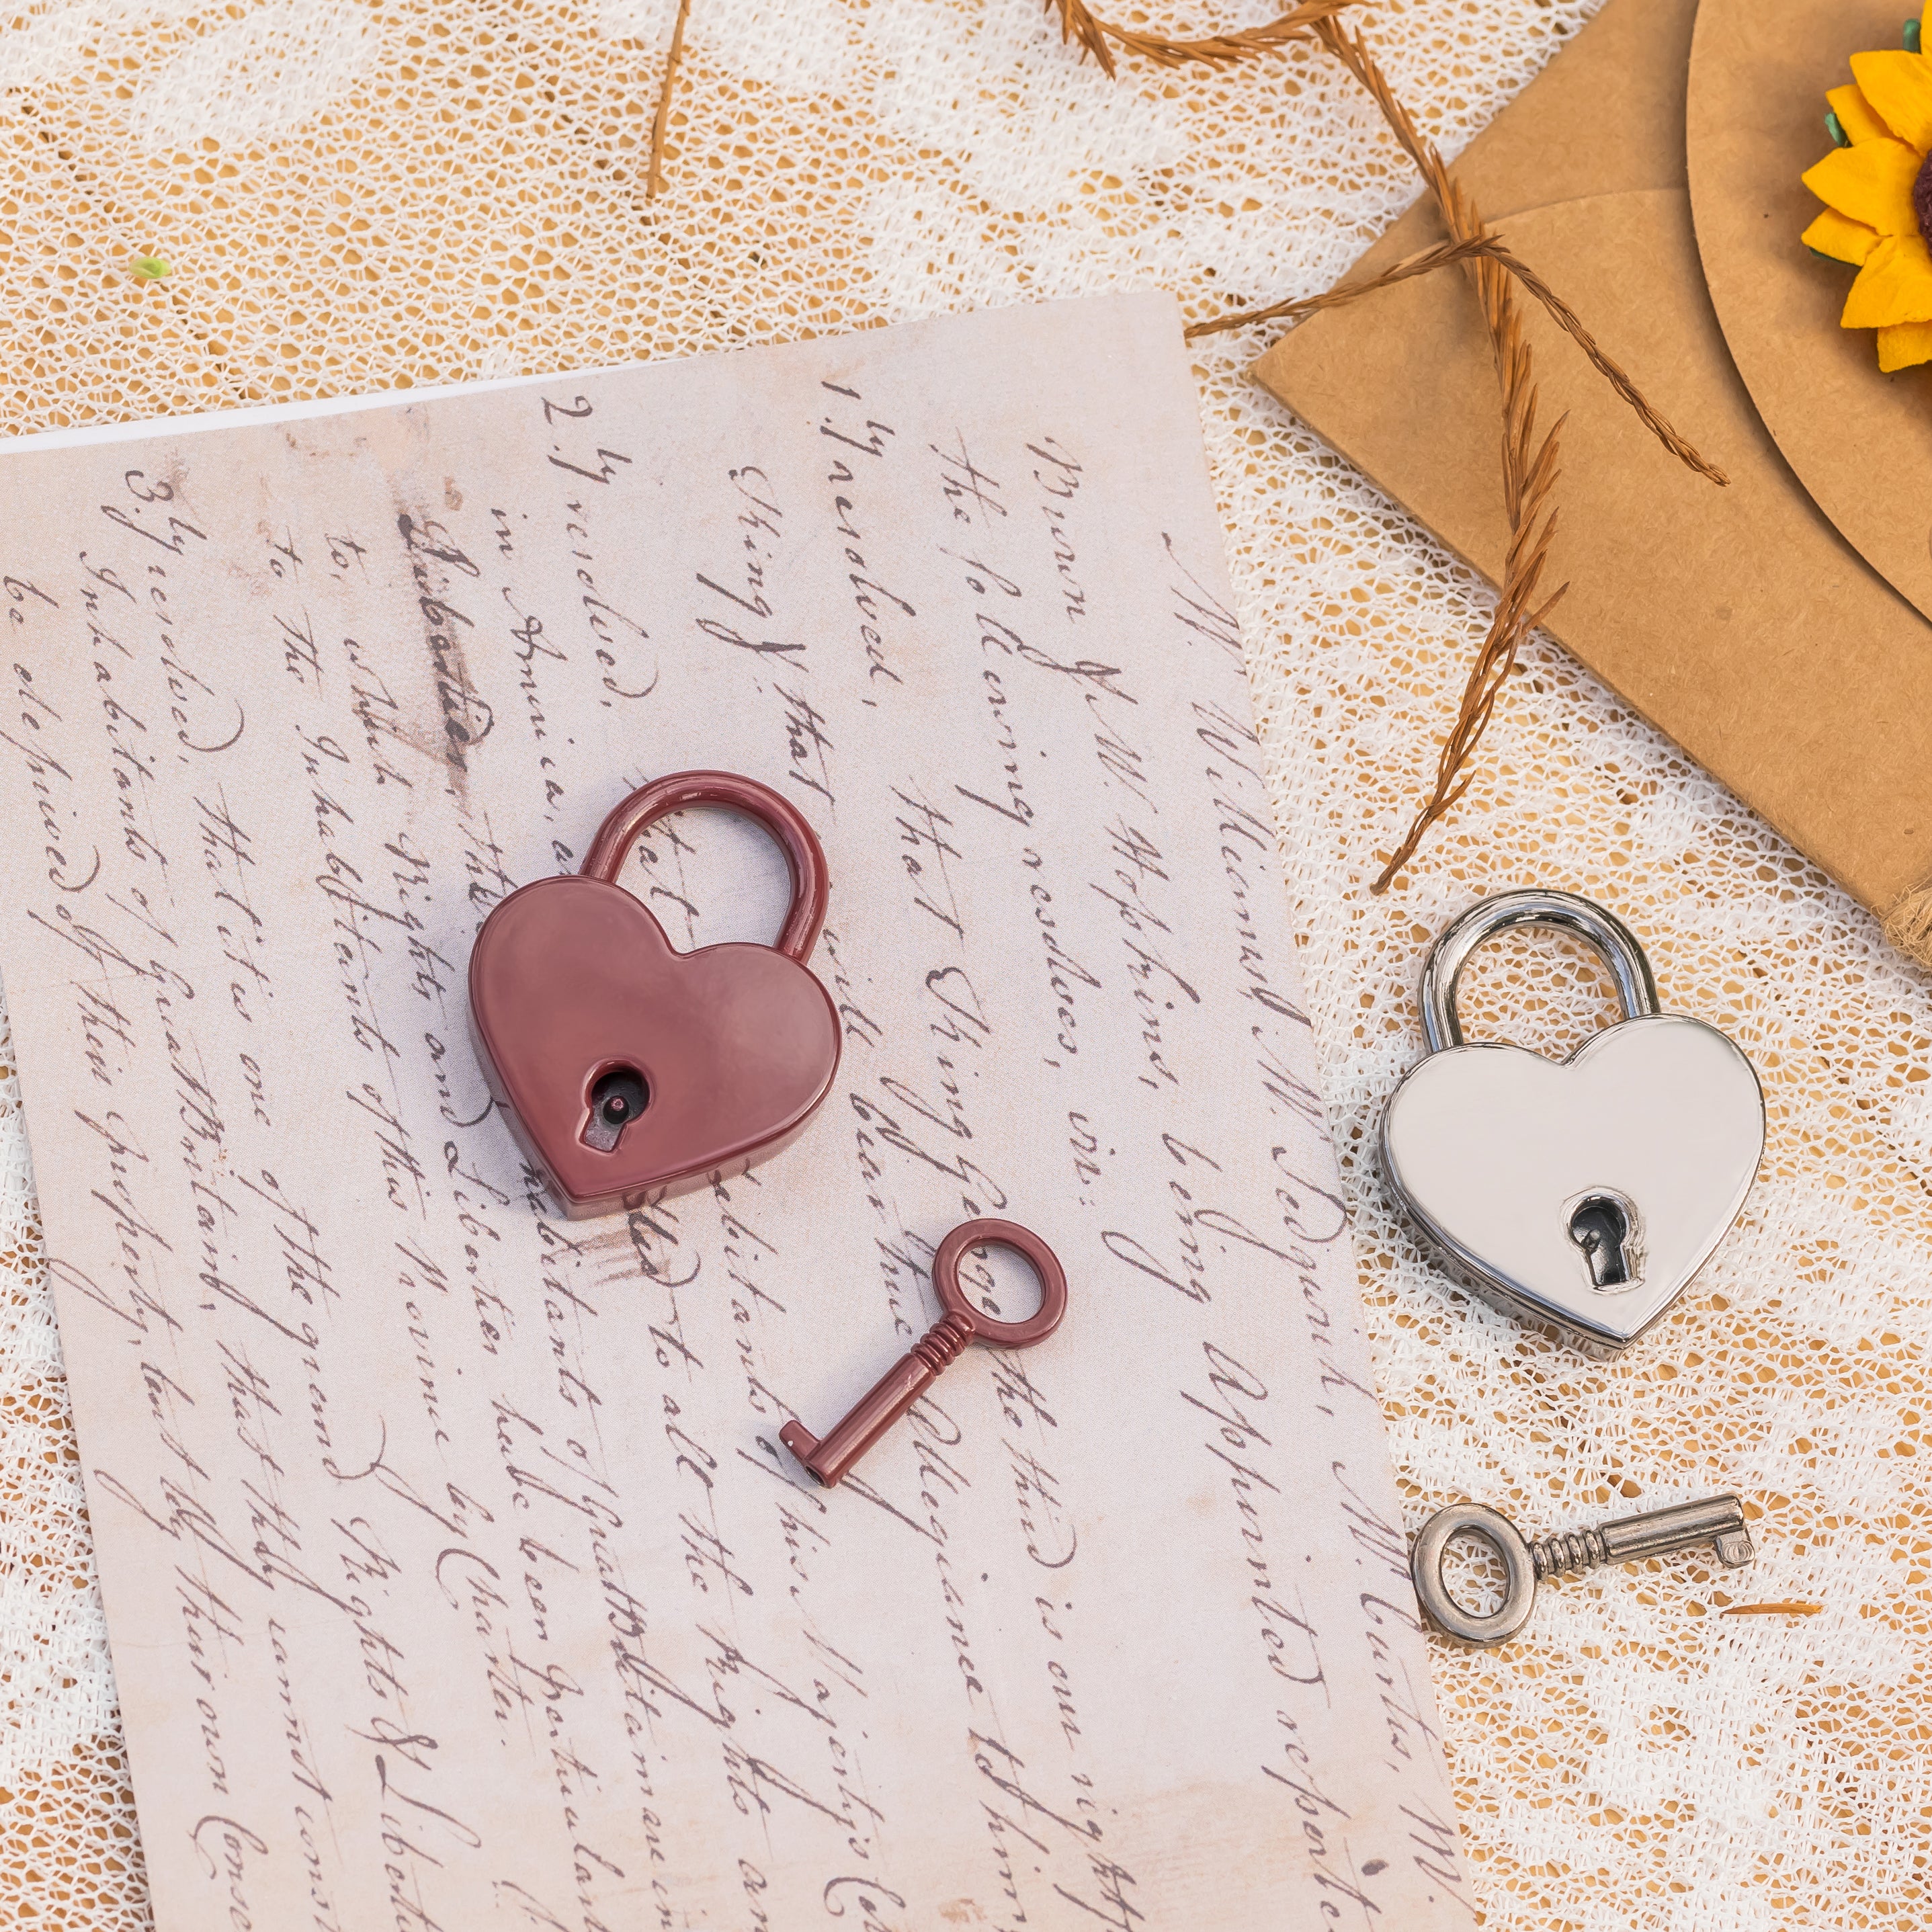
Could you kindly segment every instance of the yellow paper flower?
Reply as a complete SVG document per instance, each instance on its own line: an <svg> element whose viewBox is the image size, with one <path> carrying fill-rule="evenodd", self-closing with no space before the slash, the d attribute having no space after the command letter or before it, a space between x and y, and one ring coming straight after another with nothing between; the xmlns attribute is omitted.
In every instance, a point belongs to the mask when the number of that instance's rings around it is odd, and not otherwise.
<svg viewBox="0 0 1932 1932"><path fill-rule="evenodd" d="M1826 207L1803 234L1803 242L1818 254L1859 268L1840 318L1842 327L1876 329L1880 369L1890 371L1932 361L1932 60L1918 51L1918 22L1908 26L1906 51L1864 52L1851 57L1854 84L1829 90L1827 125L1840 145L1802 176L1804 184Z"/></svg>

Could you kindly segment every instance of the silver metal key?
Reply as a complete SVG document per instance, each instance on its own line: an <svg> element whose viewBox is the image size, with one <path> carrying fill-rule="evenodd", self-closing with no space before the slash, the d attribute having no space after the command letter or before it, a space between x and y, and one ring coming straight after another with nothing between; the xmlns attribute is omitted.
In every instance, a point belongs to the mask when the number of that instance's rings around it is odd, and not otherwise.
<svg viewBox="0 0 1932 1932"><path fill-rule="evenodd" d="M1472 1502L1450 1505L1431 1516L1416 1538L1412 1552L1411 1574L1419 1600L1432 1622L1448 1634L1472 1644L1487 1646L1505 1642L1522 1630L1532 1612L1537 1584L1553 1576L1662 1556L1694 1546L1711 1545L1720 1562L1732 1568L1750 1562L1756 1553L1739 1497L1727 1492L1636 1515L1586 1529L1528 1541L1500 1512ZM1479 1616L1457 1603L1442 1580L1442 1563L1450 1538L1463 1532L1474 1532L1492 1545L1505 1567L1504 1600L1492 1612Z"/></svg>

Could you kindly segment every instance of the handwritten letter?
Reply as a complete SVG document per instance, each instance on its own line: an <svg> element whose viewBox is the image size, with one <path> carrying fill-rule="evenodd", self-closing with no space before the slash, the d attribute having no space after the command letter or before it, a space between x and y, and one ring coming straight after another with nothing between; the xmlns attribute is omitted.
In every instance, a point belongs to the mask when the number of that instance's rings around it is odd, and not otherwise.
<svg viewBox="0 0 1932 1932"><path fill-rule="evenodd" d="M5 976L160 1932L687 1928L1428 1928L1469 1922L1435 1724L1188 372L1172 304L1150 296L981 315L698 362L0 458ZM740 770L788 794L829 853L831 916L812 960L844 1029L838 1085L800 1142L746 1176L602 1222L561 1219L493 1109L469 1039L464 971L480 922L518 884L576 867L604 815L645 778L695 766ZM821 1434L938 1315L928 1268L950 1227L982 1214L1020 1220L1055 1246L1071 1282L1060 1333L1025 1354L971 1348L836 1490L818 1490L777 1441L792 1415ZM698 814L654 827L625 876L681 947L716 937L724 841ZM1026 1288L982 1258L974 1289L1020 1312Z"/></svg>

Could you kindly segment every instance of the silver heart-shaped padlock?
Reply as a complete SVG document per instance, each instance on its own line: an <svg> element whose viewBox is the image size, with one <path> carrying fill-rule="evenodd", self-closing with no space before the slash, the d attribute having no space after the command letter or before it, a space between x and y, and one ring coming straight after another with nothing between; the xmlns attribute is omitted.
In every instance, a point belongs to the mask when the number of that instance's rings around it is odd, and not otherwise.
<svg viewBox="0 0 1932 1932"><path fill-rule="evenodd" d="M1382 1158L1388 1184L1452 1276L1509 1312L1558 1324L1587 1345L1617 1352L1642 1335L1676 1300L1738 1217L1761 1161L1766 1125L1762 1092L1750 1059L1726 1034L1698 1019L1660 1012L1650 962L1629 928L1602 908L1574 894L1532 889L1480 901L1442 933L1425 960L1419 998L1428 1054L1408 1072L1388 1102L1382 1129ZM1465 1043L1455 1004L1460 972L1474 949L1497 933L1523 926L1555 928L1586 940L1611 970L1626 1017L1593 1036L1562 1064L1506 1042Z"/></svg>

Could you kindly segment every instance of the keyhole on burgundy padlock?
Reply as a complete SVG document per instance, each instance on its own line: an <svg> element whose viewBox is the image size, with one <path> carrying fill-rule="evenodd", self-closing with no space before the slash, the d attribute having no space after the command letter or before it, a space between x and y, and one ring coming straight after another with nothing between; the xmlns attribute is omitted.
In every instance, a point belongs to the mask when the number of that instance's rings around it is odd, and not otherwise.
<svg viewBox="0 0 1932 1932"><path fill-rule="evenodd" d="M622 1066L610 1070L601 1076L591 1090L589 1121L582 1136L586 1145L607 1152L616 1148L625 1128L644 1111L649 1100L649 1089L642 1076L633 1068Z"/></svg>
<svg viewBox="0 0 1932 1932"><path fill-rule="evenodd" d="M1569 1238L1582 1251L1591 1270L1593 1285L1600 1288L1626 1285L1631 1277L1625 1246L1630 1233L1629 1215L1622 1203L1607 1196L1593 1196L1582 1201L1572 1213L1568 1225Z"/></svg>

